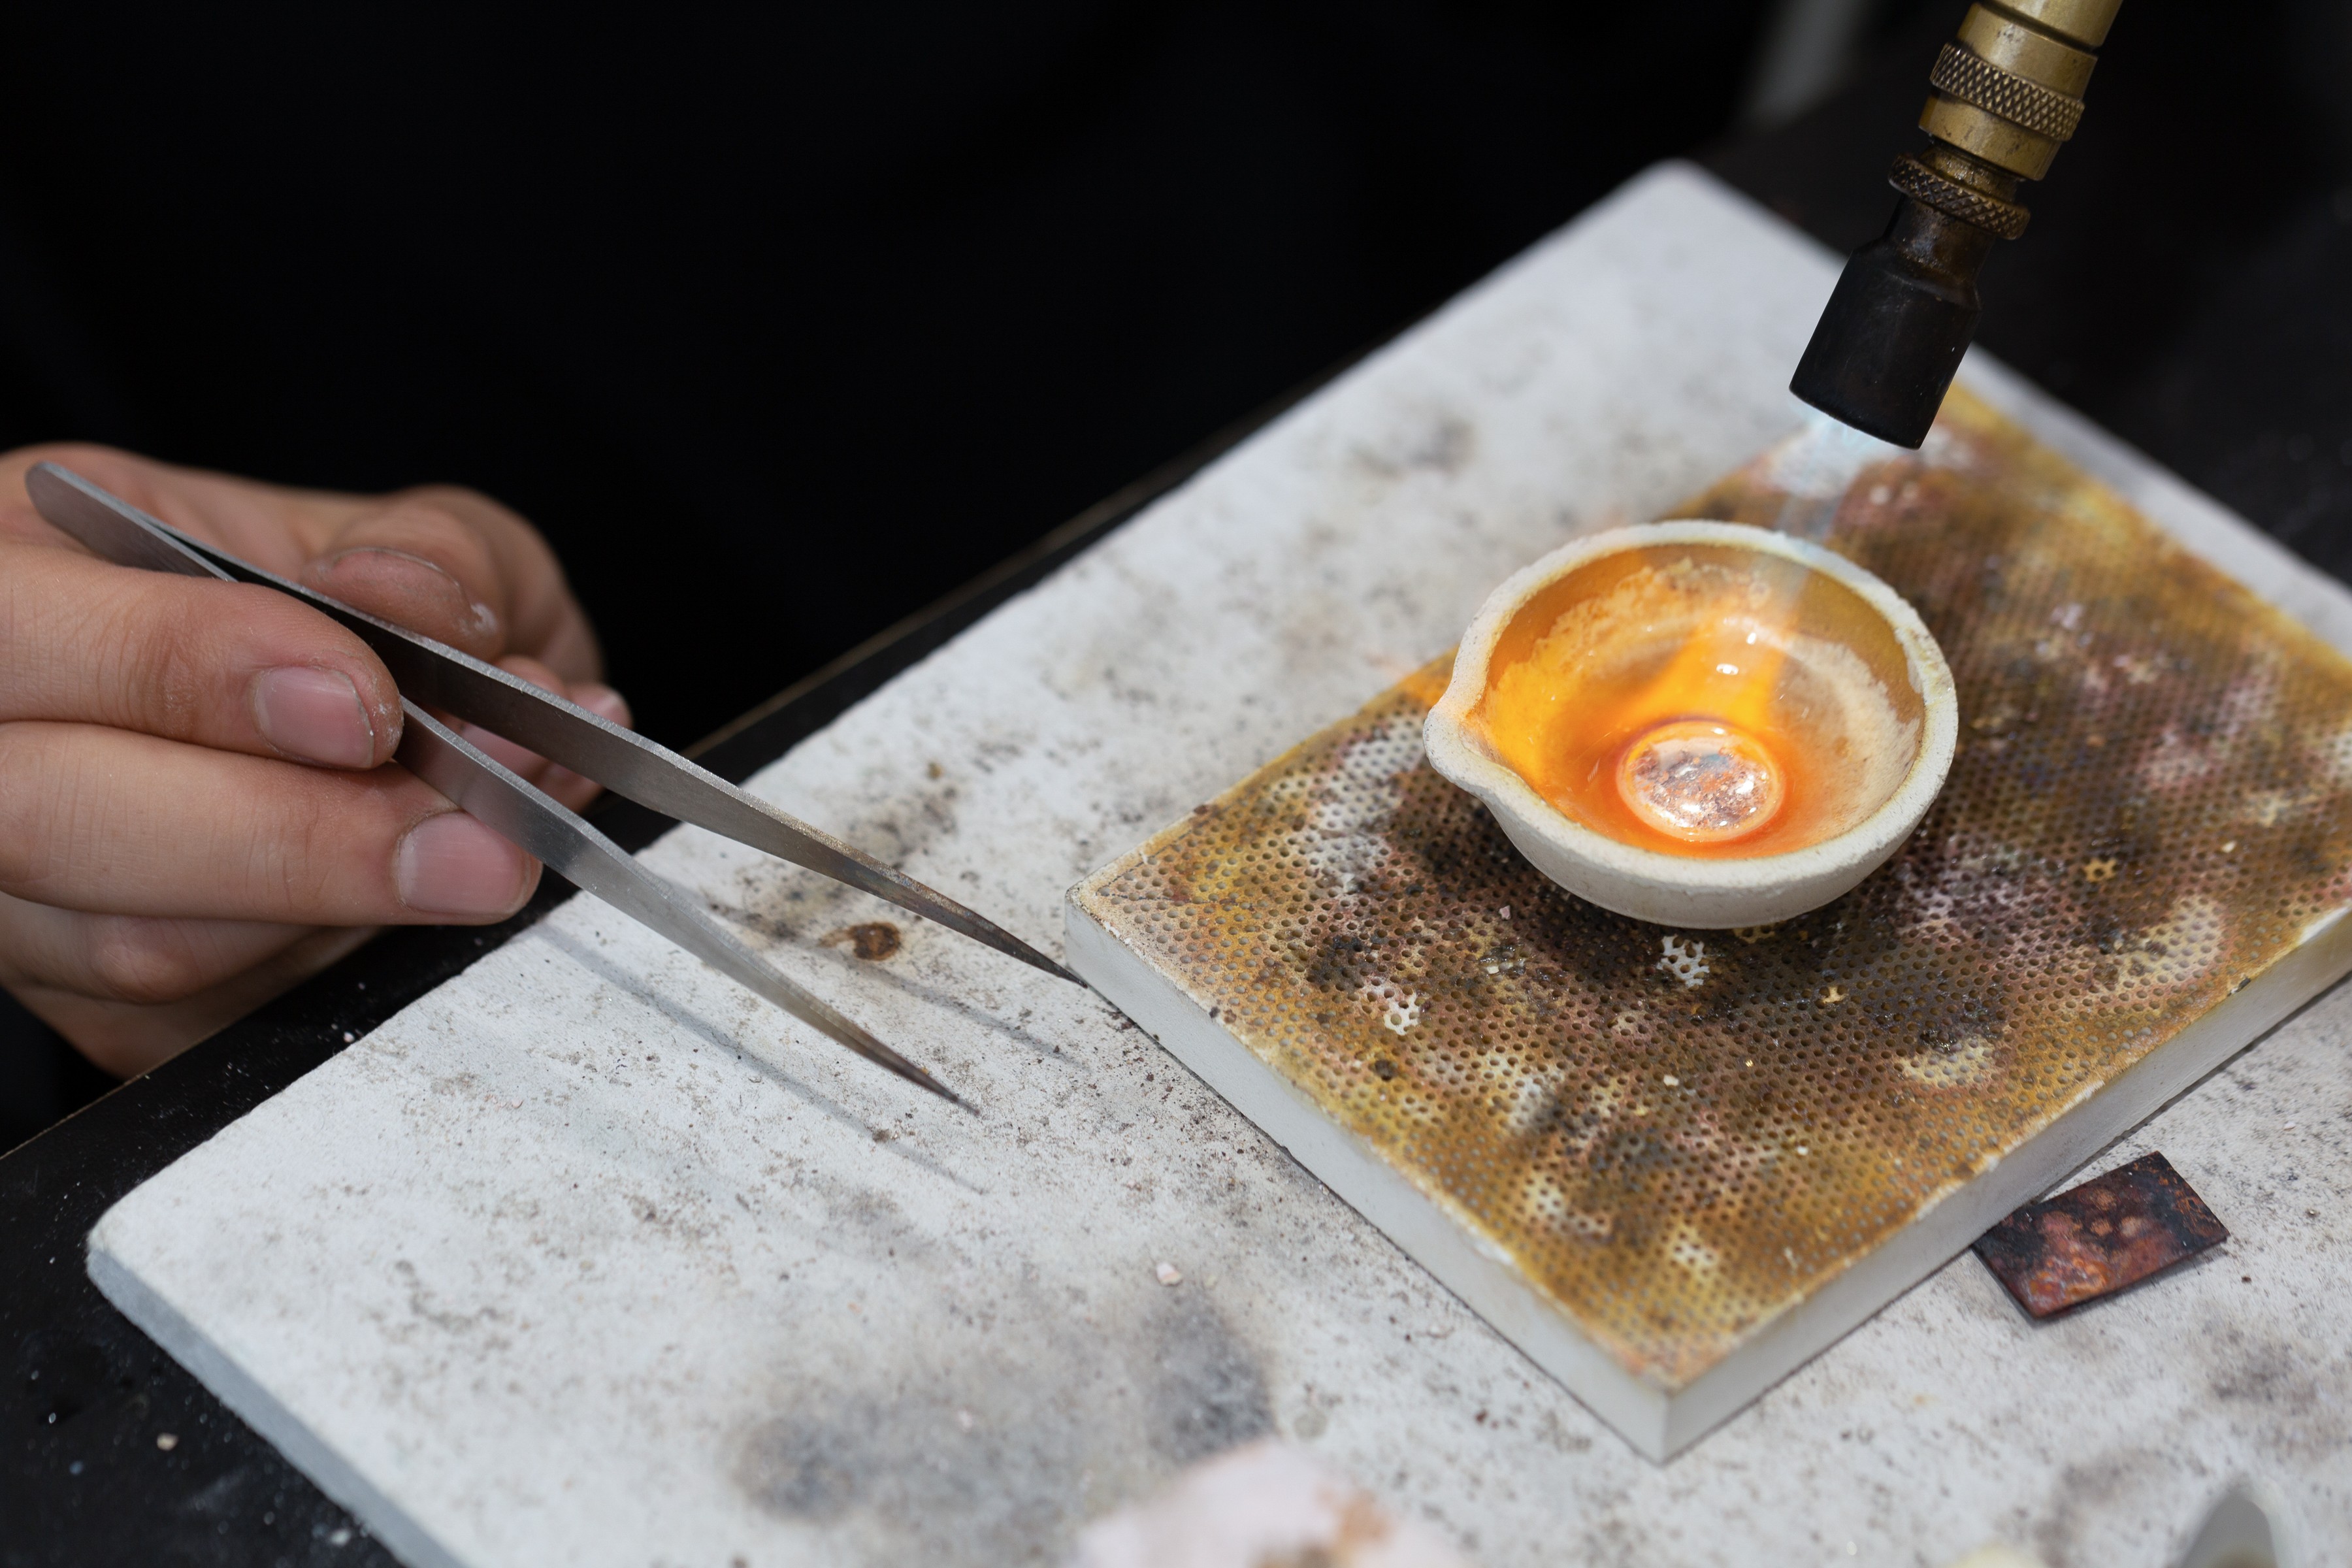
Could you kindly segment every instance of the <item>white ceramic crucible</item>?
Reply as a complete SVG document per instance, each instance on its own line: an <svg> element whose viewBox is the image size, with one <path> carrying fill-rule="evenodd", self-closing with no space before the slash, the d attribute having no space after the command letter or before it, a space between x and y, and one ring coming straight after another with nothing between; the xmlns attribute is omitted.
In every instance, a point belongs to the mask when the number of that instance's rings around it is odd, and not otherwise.
<svg viewBox="0 0 2352 1568"><path fill-rule="evenodd" d="M1424 746L1435 770L1485 802L1517 847L1547 877L1576 895L1622 915L1681 928L1718 929L1770 924L1825 905L1883 865L1917 826L1940 790L1955 754L1958 710L1952 678L1937 643L1910 605L1876 576L1822 547L1769 530L1717 521L1675 521L1612 531L1570 542L1512 575L1491 595L1462 639L1448 688L1425 721ZM1579 703L1587 691L1638 689L1697 635L1698 620L1729 604L1773 646L1773 691L1755 700L1787 730L1811 737L1803 814L1759 837L1753 851L1682 852L1636 827L1618 826L1528 776L1533 749L1576 741L1589 730ZM1542 735L1496 734L1497 712L1526 713L1530 680L1541 681ZM1687 713L1661 715L1701 721L1711 718L1703 700Z"/></svg>

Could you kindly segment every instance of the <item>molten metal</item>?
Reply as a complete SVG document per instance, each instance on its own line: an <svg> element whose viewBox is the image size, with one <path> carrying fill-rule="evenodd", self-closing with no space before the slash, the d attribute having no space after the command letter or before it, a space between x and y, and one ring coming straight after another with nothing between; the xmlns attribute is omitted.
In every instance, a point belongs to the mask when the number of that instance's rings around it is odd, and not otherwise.
<svg viewBox="0 0 2352 1568"><path fill-rule="evenodd" d="M1616 786L1626 805L1651 826L1694 843L1721 842L1741 837L1766 826L1780 811L1786 793L1781 771L1762 742L1727 725L1706 720L1681 720L1658 726L1637 738L1626 749L1616 771Z"/></svg>

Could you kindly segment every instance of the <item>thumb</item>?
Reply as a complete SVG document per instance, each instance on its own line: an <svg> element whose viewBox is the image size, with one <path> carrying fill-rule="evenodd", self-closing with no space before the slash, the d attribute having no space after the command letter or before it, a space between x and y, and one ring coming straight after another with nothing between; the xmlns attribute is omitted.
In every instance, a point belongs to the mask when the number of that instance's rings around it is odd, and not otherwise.
<svg viewBox="0 0 2352 1568"><path fill-rule="evenodd" d="M328 552L310 563L301 574L304 585L484 659L495 659L507 649L507 587L498 559L481 534L454 510L425 498L403 497L355 517L338 531Z"/></svg>

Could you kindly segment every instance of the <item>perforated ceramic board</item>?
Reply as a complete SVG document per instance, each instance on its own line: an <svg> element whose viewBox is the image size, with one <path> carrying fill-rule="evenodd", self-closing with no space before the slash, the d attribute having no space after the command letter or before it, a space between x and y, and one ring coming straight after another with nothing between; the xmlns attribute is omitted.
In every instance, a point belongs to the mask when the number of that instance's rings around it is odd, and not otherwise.
<svg viewBox="0 0 2352 1568"><path fill-rule="evenodd" d="M1916 605L1946 652L1961 693L1962 744L1943 795L1905 849L1853 893L1806 918L1738 933L1675 931L1605 913L1547 883L1514 851L1483 807L1426 765L1419 731L1448 669L1441 659L1072 890L1072 961L1120 1005L1645 1451L1662 1456L1723 1418L2352 965L2336 921L2352 891L2352 665L1985 406L1958 392L1918 456L1813 431L1763 456L1682 510L1811 536L1885 578Z"/></svg>

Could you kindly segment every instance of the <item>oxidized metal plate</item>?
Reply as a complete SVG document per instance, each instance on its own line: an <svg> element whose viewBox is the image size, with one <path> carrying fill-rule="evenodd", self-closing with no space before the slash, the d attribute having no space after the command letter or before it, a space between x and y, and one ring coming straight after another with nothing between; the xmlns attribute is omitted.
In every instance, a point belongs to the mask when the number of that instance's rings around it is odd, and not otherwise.
<svg viewBox="0 0 2352 1568"><path fill-rule="evenodd" d="M2160 1152L2153 1152L2044 1201L2026 1205L2011 1214L1974 1244L1974 1251L2030 1315L2042 1319L2119 1290L2227 1239L2228 1231Z"/></svg>
<svg viewBox="0 0 2352 1568"><path fill-rule="evenodd" d="M1428 768L1419 731L1447 672L1436 663L1098 874L1076 897L1254 1053L1518 1268L1555 1307L1633 1373L1671 1390L1688 1382L2294 948L2308 928L2352 900L2352 664L1982 405L1956 390L1922 452L1860 461L1817 433L1769 452L1681 510L1808 535L1875 572L1915 604L1947 653L1962 698L1962 746L1938 803L1896 858L1837 903L1775 928L1692 933L1637 923L1576 900L1533 871L1477 803Z"/></svg>

